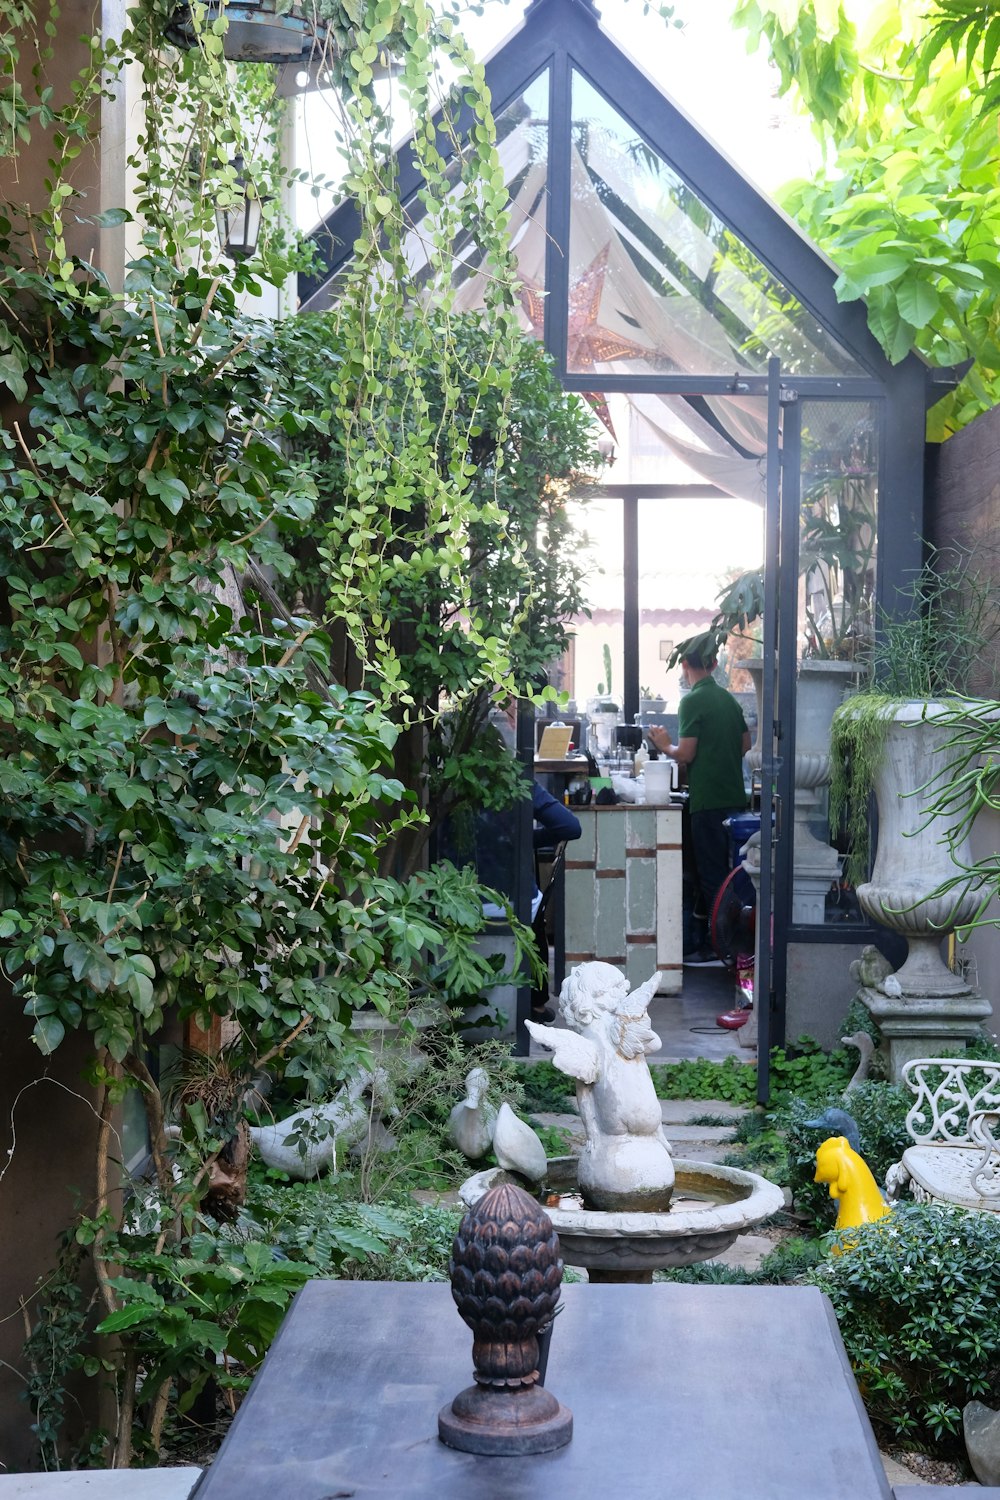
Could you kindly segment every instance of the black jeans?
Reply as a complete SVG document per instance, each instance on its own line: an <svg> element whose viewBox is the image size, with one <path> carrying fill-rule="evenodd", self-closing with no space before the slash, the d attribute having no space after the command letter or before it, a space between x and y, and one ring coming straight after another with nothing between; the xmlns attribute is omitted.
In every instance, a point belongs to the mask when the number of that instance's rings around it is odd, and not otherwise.
<svg viewBox="0 0 1000 1500"><path fill-rule="evenodd" d="M722 808L698 811L690 813L692 846L698 881L698 910L702 909L709 924L716 897L732 866L730 833L724 825L724 820L746 809L740 808Z"/></svg>

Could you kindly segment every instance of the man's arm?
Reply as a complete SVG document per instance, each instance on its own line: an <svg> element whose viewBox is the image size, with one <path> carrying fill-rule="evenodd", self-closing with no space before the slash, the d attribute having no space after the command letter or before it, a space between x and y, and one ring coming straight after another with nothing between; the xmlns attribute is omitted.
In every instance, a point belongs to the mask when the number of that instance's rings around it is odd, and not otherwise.
<svg viewBox="0 0 1000 1500"><path fill-rule="evenodd" d="M559 843L575 840L582 836L582 827L576 815L535 782L532 796L534 821L539 825L534 828L533 843L535 848L550 848Z"/></svg>
<svg viewBox="0 0 1000 1500"><path fill-rule="evenodd" d="M750 750L752 746L752 739L749 730L745 730L742 737L741 746L742 754L745 756Z"/></svg>
<svg viewBox="0 0 1000 1500"><path fill-rule="evenodd" d="M671 744L668 732L663 727L653 726L647 732L649 738L661 753L676 761L678 765L688 766L696 759L698 744L698 736L681 736L676 745Z"/></svg>

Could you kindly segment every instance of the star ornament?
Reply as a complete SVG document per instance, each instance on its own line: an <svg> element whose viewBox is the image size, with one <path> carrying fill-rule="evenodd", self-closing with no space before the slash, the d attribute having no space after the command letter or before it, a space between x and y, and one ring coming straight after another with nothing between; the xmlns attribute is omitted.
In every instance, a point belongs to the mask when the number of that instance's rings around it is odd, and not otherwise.
<svg viewBox="0 0 1000 1500"><path fill-rule="evenodd" d="M610 241L569 289L567 329L567 369L574 373L586 373L594 370L596 365L624 359L648 359L655 351L598 324L598 320L608 268ZM520 291L521 305L535 335L541 340L544 330L544 290L526 281ZM589 392L583 395L612 436L616 435L605 398L600 393Z"/></svg>

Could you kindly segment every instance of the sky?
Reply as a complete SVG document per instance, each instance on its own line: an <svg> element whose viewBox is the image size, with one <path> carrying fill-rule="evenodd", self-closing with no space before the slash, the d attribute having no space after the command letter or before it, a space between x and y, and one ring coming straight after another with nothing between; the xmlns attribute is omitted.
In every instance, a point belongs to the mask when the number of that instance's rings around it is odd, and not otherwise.
<svg viewBox="0 0 1000 1500"><path fill-rule="evenodd" d="M787 180L810 173L819 162L819 153L805 120L795 115L787 101L776 98L776 71L761 53L747 54L744 34L733 29L728 21L735 0L677 0L675 16L685 22L682 30L667 26L658 15L642 16L642 0L597 0L604 27L621 47L643 63L644 69L757 186L770 193ZM339 160L333 143L334 115L322 94L300 95L296 135L296 165L328 178L336 178ZM480 57L486 57L516 27L525 9L522 0L504 4L488 0L483 17L469 17L466 32ZM333 204L334 195L326 192L317 200L305 184L296 194L296 219L302 228L311 228Z"/></svg>

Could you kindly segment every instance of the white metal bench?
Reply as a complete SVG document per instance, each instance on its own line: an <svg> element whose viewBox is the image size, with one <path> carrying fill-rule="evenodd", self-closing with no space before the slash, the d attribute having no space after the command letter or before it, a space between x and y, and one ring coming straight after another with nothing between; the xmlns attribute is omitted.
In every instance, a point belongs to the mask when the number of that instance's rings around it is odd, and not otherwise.
<svg viewBox="0 0 1000 1500"><path fill-rule="evenodd" d="M903 1066L902 1079L916 1097L906 1117L907 1130L913 1142L886 1175L886 1190L891 1199L900 1197L907 1187L916 1201L951 1203L968 1209L1000 1212L1000 1147L993 1135L1000 1125L1000 1062L973 1061L958 1057L912 1059Z"/></svg>

